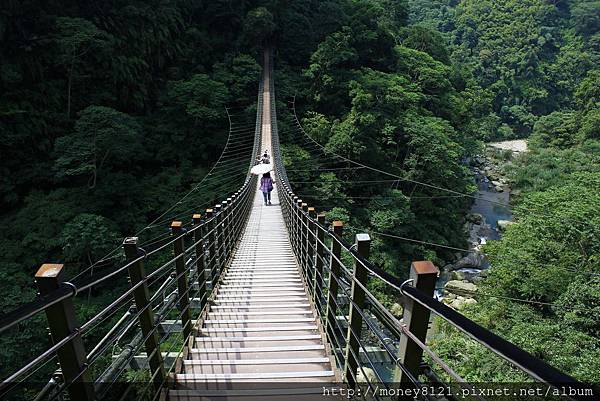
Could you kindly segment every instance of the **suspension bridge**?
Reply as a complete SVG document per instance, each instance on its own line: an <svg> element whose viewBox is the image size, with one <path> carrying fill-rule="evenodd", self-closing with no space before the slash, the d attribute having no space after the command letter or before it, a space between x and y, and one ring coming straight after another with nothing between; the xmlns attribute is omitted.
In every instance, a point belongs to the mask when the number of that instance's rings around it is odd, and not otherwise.
<svg viewBox="0 0 600 401"><path fill-rule="evenodd" d="M138 236L125 238L120 249L126 258L116 269L68 279L63 264L43 264L34 277L40 293L37 299L0 316L0 330L6 335L18 335L21 325L45 315L52 345L15 368L0 386L2 399L68 400L306 400L331 398L400 399L391 388L422 390L433 384L441 393L414 392L407 398L434 399L485 399L427 345L431 316L436 315L545 388L563 390L568 386L567 399L595 399L591 388L556 369L433 298L438 270L430 261L414 261L410 268L410 279L403 282L369 262L370 238L367 233L357 233L352 244L344 240L344 224L337 220L327 227L324 217L295 194L283 164L276 115L272 54L265 50L257 103L257 116L252 128L231 126L230 136L222 156L204 180L190 192L203 189L200 184L226 188L234 182L231 171L243 169L243 183L220 202L202 211L203 203L192 204L189 211L177 206L181 219L166 219L168 209L148 226L169 226L170 234L141 243ZM85 293L96 286L108 285L126 276L130 282L120 295L87 321L79 322L74 309ZM258 152L266 149L273 156L275 188L271 205L264 205L258 193L257 177L249 173ZM394 316L369 289L370 280L378 280L403 303L403 317ZM22 389L34 375L47 371L54 372L35 388L34 396ZM95 328L110 321L110 329L99 338L91 336Z"/></svg>

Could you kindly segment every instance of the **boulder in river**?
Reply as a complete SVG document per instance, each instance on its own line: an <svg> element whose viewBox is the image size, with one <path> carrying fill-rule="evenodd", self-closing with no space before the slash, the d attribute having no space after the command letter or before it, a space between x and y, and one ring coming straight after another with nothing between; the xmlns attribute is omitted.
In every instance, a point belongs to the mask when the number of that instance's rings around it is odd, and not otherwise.
<svg viewBox="0 0 600 401"><path fill-rule="evenodd" d="M451 280L446 283L445 288L446 291L460 295L466 296L473 295L477 292L477 287L475 284L465 281Z"/></svg>
<svg viewBox="0 0 600 401"><path fill-rule="evenodd" d="M508 220L498 220L497 223L498 230L501 231L501 232L506 230L509 225L516 224L512 221Z"/></svg>
<svg viewBox="0 0 600 401"><path fill-rule="evenodd" d="M478 213L468 213L466 217L467 221L468 221L475 224L480 224L482 223L484 219L483 215L482 215Z"/></svg>
<svg viewBox="0 0 600 401"><path fill-rule="evenodd" d="M363 368L358 370L357 381L361 383L365 383L366 382L370 383L377 382L378 378L374 370L370 368L366 367L361 367ZM363 373L364 370L364 375Z"/></svg>
<svg viewBox="0 0 600 401"><path fill-rule="evenodd" d="M484 260L484 255L479 253L471 253L457 261L453 266L453 270L456 270L464 268L478 268L478 269L482 268Z"/></svg>
<svg viewBox="0 0 600 401"><path fill-rule="evenodd" d="M467 268L466 269L462 269L453 271L451 275L451 279L454 280L474 282L479 275L481 271L481 270L477 269L473 269Z"/></svg>

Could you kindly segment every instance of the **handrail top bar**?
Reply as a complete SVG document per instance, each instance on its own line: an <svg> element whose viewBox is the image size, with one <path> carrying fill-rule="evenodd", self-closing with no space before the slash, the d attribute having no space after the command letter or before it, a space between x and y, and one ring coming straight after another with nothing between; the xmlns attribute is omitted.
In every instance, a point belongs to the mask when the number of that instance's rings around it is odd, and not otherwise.
<svg viewBox="0 0 600 401"><path fill-rule="evenodd" d="M405 282L401 287L404 294L439 316L463 332L476 341L516 366L537 380L555 386L559 386L567 383L585 388L590 387L557 369L510 342L488 330L442 303L431 297L427 297L419 290Z"/></svg>
<svg viewBox="0 0 600 401"><path fill-rule="evenodd" d="M124 271L133 264L168 246L181 238L194 232L208 223L214 220L217 216L212 216L214 210L210 208L206 210L208 220L195 225L186 232L175 237L165 238L165 243L153 250L143 254L108 273L99 273L84 280L78 285L74 283L63 284L57 289L46 295L29 302L21 305L9 312L0 316L0 332L6 330L23 321L68 298L75 296L77 292L83 291L103 282L112 277ZM139 237L135 236L128 236L123 239L122 245L137 245L139 241ZM238 192L242 192L248 189L249 181L244 183ZM194 216L200 216L200 214L194 214ZM217 207L221 209L220 203ZM50 266L57 264L46 264ZM173 221L170 228L173 228Z"/></svg>

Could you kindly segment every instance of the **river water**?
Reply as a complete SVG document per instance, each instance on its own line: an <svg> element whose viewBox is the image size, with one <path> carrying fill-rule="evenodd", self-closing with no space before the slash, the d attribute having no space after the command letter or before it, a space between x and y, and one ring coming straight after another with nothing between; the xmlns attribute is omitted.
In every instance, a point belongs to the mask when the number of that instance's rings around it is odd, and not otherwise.
<svg viewBox="0 0 600 401"><path fill-rule="evenodd" d="M486 231L485 239L498 240L500 235L497 229L497 220L507 220L512 221L513 217L511 210L509 206L503 206L509 204L510 193L507 186L505 191L501 192L497 192L486 177L480 174L476 174L475 177L478 187L477 198L471 208L471 213L477 213L482 215L485 219L486 223L490 225L491 230Z"/></svg>

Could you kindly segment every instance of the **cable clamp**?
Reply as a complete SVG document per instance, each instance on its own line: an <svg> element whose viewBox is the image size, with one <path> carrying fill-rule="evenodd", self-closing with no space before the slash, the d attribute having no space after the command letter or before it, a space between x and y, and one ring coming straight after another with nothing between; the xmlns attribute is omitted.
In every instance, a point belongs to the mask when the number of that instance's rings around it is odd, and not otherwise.
<svg viewBox="0 0 600 401"><path fill-rule="evenodd" d="M143 248L142 247L138 247L138 249L143 255L144 259L147 259L148 255L147 251Z"/></svg>
<svg viewBox="0 0 600 401"><path fill-rule="evenodd" d="M350 251L356 250L358 246L358 244L354 243L356 244L352 244L349 248Z"/></svg>
<svg viewBox="0 0 600 401"><path fill-rule="evenodd" d="M70 282L66 282L66 280L63 284L71 288L73 292L73 295L71 296L75 297L78 293L78 290L76 285Z"/></svg>
<svg viewBox="0 0 600 401"><path fill-rule="evenodd" d="M400 287L400 291L402 295L405 295L403 289L404 285L405 285L409 283L413 283L414 285L414 279L408 279L406 280L402 283Z"/></svg>

